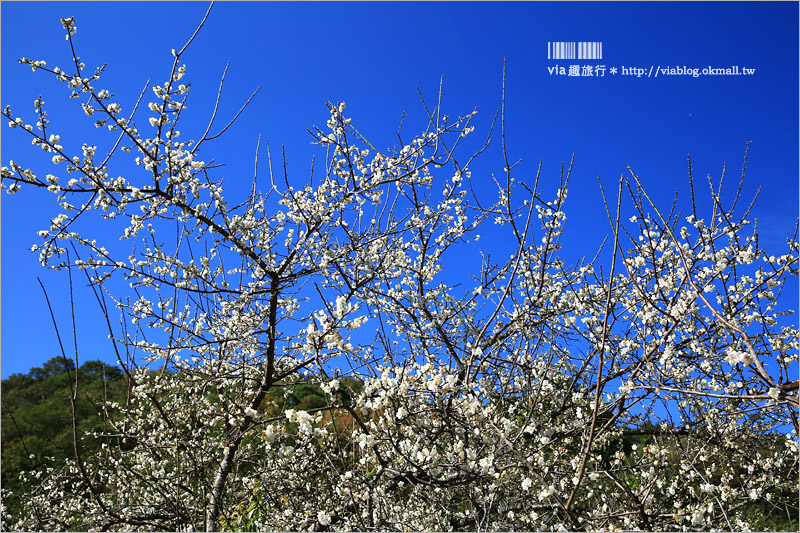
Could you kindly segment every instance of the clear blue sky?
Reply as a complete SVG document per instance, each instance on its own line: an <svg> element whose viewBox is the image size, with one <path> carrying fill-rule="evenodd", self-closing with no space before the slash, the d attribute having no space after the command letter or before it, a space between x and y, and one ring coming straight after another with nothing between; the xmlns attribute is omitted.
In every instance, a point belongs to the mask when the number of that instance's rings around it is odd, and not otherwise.
<svg viewBox="0 0 800 533"><path fill-rule="evenodd" d="M219 2L184 59L192 86L190 118L182 129L184 139L201 136L226 62L230 61L220 114L227 120L259 84L263 89L234 128L205 149L205 156L226 164L228 191L249 185L258 134L275 149L284 143L293 179L305 183L314 151L305 128L325 125L328 115L323 101L346 101L354 123L378 148L391 146L404 109L410 114L409 136L424 117L416 87L432 102L444 76L443 106L454 116L479 109L474 143L483 138L500 101L503 59L507 61L507 138L511 159L523 158L519 174L532 177L540 161L555 194L560 165L577 154L567 205L567 254L592 256L607 230L596 178L600 176L611 190L629 164L661 202L670 202L676 187L687 193L687 153L692 155L695 178L717 177L728 162L728 183L739 178L746 142L752 140L744 195L749 198L759 186L764 188L755 212L767 247L777 247L792 231L798 215L798 2L444 3L295 3ZM76 48L88 68L109 64L99 86L110 90L124 109L130 109L148 78L162 84L172 64L171 48L181 48L203 16L209 4L188 2L2 2L0 103L34 123L33 100L41 93L64 146L78 152L83 141L97 133L61 84L16 62L23 56L68 68L70 53L59 18L75 16L77 25ZM63 333L70 333L66 275L43 270L30 248L56 211L52 195L25 191L2 198L2 378L37 366L60 352L36 277L40 276L56 303ZM81 359L115 360L91 291L75 280ZM58 173L28 137L6 127L3 120L1 160L33 166L37 174ZM723 67L755 68L752 76L629 76L622 68ZM602 41L603 60L548 60L548 41ZM548 67L573 65L606 65L605 77L551 76ZM473 179L490 189L490 172L501 173L503 162L492 150L473 169Z"/></svg>

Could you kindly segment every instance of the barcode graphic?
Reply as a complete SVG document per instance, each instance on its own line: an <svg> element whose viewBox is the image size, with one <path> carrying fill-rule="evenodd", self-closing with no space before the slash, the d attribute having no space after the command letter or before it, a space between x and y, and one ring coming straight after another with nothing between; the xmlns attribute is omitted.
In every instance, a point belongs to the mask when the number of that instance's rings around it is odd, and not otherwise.
<svg viewBox="0 0 800 533"><path fill-rule="evenodd" d="M602 42L548 42L548 59L577 59L602 59Z"/></svg>
<svg viewBox="0 0 800 533"><path fill-rule="evenodd" d="M575 57L576 42L548 42L548 59L574 59Z"/></svg>

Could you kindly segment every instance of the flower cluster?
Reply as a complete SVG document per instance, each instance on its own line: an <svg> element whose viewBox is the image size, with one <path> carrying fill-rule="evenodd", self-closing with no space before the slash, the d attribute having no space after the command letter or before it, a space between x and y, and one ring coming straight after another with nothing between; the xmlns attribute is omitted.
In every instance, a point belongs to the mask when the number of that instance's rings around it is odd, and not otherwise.
<svg viewBox="0 0 800 533"><path fill-rule="evenodd" d="M71 75L42 61L22 60L34 70L51 74L84 99L82 112L121 139L108 153L87 142L73 155L52 130L42 97L35 99L36 126L4 109L10 126L33 140L69 178L37 173L12 161L0 173L9 194L27 186L54 194L59 211L34 247L45 266L84 270L94 286L103 289L124 318L122 330L108 329L127 374L130 393L127 404L99 403L106 424L94 434L104 445L57 468L23 474L31 490L24 498L25 516L3 518L6 528L181 530L221 528L379 530L574 530L755 528L759 514L796 513L797 447L797 327L787 324L779 297L787 279L797 275L797 242L779 257L766 254L746 219L722 207L717 194L707 223L699 214L663 216L635 174L627 182L634 216L613 219L613 261L610 270L589 262L568 265L560 256L570 172L544 192L545 176L525 181L510 167L493 200L473 194L474 156L462 157L459 145L474 129L475 112L453 119L434 113L427 128L394 150L379 151L355 129L343 103L330 104L326 130L312 132L325 156L324 173L312 181L295 179L229 204L213 167L198 159L209 132L184 141L179 128L190 86L174 49L174 64L165 83L153 87L143 134L109 91L96 89L103 68L88 77L78 56ZM120 176L111 169L130 152L135 172ZM92 233L99 224L118 232L119 242L107 242ZM62 19L69 40L76 33L73 19ZM501 237L479 241L482 230Z"/></svg>

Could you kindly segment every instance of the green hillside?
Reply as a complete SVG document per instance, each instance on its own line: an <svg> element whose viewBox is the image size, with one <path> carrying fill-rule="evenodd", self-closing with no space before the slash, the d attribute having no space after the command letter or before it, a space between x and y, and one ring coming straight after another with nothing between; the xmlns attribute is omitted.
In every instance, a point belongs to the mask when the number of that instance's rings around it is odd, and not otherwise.
<svg viewBox="0 0 800 533"><path fill-rule="evenodd" d="M64 462L65 458L74 456L72 412L70 397L70 381L74 387L77 376L76 419L77 435L82 449L96 449L100 443L89 435L102 427L102 417L98 415L104 399L120 401L125 395L126 378L120 368L97 361L85 361L75 373L75 362L56 357L24 374L14 374L0 384L2 395L2 473L3 503L5 512L13 515L18 503L18 495L28 489L18 480L21 471L42 471L48 467Z"/></svg>

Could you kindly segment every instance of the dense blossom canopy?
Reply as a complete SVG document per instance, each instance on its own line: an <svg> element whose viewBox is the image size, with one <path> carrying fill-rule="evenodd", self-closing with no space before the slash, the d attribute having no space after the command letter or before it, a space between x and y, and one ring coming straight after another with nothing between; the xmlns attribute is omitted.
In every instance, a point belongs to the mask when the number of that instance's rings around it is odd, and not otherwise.
<svg viewBox="0 0 800 533"><path fill-rule="evenodd" d="M86 144L77 156L64 150L38 97L34 125L5 108L5 118L51 157L61 175L41 175L13 161L2 167L2 185L10 194L24 187L48 189L61 209L34 247L45 266L87 276L109 318L108 327L129 384L128 400L103 404L102 448L85 454L77 434L73 460L25 475L24 515L4 518L4 527L15 529L501 530L746 529L797 521L797 327L787 324L779 298L785 279L797 275L797 240L780 257L766 255L741 206L725 203L713 185L709 212L703 213L691 190L692 212L662 211L632 172L607 199L611 264L567 263L559 257L570 174L521 180L506 157L491 200L474 189L470 165L480 152L464 157L459 147L476 113L448 119L439 104L428 109L426 129L394 150L378 150L350 123L344 103L330 104L326 128L311 133L326 155L323 173L309 182L274 174L269 152L269 182L238 203L225 199L222 182L200 152L212 126L196 141L184 140L178 129L190 89L181 57L186 47L176 52L170 77L136 102L116 102L108 90L98 88L102 68L90 74L78 57L66 71L37 60L21 61L64 82L95 123L115 137L108 151ZM298 407L281 400L303 384L317 384L325 395L321 405ZM466 249L483 258L473 271L447 260ZM130 152L139 171L117 176L112 166ZM119 233L115 243L94 237L95 227ZM505 236L497 243L479 239L488 226ZM62 20L70 45L75 37L75 20ZM621 203L629 202L638 215L622 221Z"/></svg>

